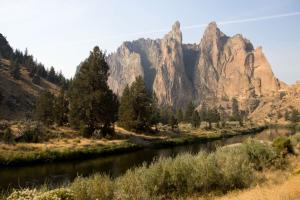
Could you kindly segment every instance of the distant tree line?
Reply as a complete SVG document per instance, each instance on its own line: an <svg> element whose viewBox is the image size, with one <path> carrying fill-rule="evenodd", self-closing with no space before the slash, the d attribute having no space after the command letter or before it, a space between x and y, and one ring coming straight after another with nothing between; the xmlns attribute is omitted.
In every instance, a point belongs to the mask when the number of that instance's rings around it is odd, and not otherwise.
<svg viewBox="0 0 300 200"><path fill-rule="evenodd" d="M2 58L6 59L10 61L10 72L12 76L16 79L20 79L20 66L24 66L29 72L29 74L35 84L39 84L39 78L41 77L45 79L54 84L65 87L68 83L68 81L63 75L61 72L56 72L52 66L50 69L46 69L44 65L36 60L32 55L29 55L27 48L24 53L21 51L17 49L14 51L9 44L5 37L1 34L0 35L0 58Z"/></svg>

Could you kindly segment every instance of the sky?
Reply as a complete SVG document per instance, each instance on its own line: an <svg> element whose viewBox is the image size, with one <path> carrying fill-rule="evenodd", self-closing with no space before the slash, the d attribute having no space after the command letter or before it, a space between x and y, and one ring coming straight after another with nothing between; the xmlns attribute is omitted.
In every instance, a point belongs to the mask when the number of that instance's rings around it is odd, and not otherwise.
<svg viewBox="0 0 300 200"><path fill-rule="evenodd" d="M170 30L174 22L178 20L181 24L184 43L199 43L207 24L212 21L216 21L219 27L225 34L230 36L240 33L251 41L255 47L261 46L272 67L275 74L278 78L290 84L300 79L300 0L253 0L249 1L235 0L212 0L206 1L194 0L72 0L0 0L0 31L15 49L25 50L25 48L47 67L53 66L57 71L61 70L66 77L72 77L79 63L88 56L93 47L97 45L108 53L113 52L125 41L129 41L141 38L160 38Z"/></svg>

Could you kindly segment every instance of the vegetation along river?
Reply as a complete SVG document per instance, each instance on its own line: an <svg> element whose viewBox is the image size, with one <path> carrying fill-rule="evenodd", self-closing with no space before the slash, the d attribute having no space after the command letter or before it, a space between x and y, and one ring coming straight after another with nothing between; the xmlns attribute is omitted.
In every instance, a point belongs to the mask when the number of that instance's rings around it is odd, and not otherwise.
<svg viewBox="0 0 300 200"><path fill-rule="evenodd" d="M18 167L14 167L0 168L0 175L1 179L0 184L0 189L5 190L10 188L29 187L37 186L46 183L53 186L70 182L77 176L88 176L94 173L106 173L114 177L121 175L128 169L140 165L144 162L148 163L152 161L153 159L161 157L175 156L178 154L186 152L196 153L202 150L207 151L213 151L217 147L242 142L248 138L255 138L261 140L271 140L280 135L288 135L293 134L292 130L285 128L270 128L256 134L242 135L226 138L205 143L197 143L174 147L170 148L156 149L151 148L123 154L97 158L86 160L81 160L64 162L50 163L38 165Z"/></svg>

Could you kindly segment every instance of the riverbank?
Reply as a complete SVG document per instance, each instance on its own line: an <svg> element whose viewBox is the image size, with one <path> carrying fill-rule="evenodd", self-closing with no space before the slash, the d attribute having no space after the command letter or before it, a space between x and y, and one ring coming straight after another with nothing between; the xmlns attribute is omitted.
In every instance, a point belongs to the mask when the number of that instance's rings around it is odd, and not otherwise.
<svg viewBox="0 0 300 200"><path fill-rule="evenodd" d="M199 129L193 129L187 125L182 125L178 131L172 131L167 128L161 128L160 134L147 135L149 134L138 134L116 127L116 138L111 140L105 139L88 139L80 137L77 133L65 128L62 134L58 134L58 129L53 130L51 131L56 131L57 136L47 141L38 143L26 143L0 144L0 166L20 166L44 163L85 159L116 154L126 153L146 148L163 148L194 143L203 143L224 138L247 134L257 133L268 127L265 126L250 127L231 127L224 129L215 129L211 130Z"/></svg>
<svg viewBox="0 0 300 200"><path fill-rule="evenodd" d="M79 177L73 182L60 188L54 189L44 187L32 190L26 189L16 191L12 193L8 199L18 199L36 197L43 199L59 199L61 198L73 200L90 199L142 199L146 200L151 199L216 199L220 198L231 199L231 196L239 197L243 192L256 191L258 187L263 188L263 192L267 185L274 189L281 187L279 182L288 181L292 181L286 185L293 186L296 184L295 178L299 177L299 173L300 161L299 157L291 154L285 154L285 149L280 150L269 143L263 143L259 141L251 140L240 145L236 145L228 147L219 148L214 152L210 153L200 152L194 155L188 153L180 155L174 158L166 158L153 161L151 164L142 166L128 170L125 174L113 179L108 176L97 174L87 178ZM299 133L289 138L296 149L299 149L300 137ZM299 190L294 190L290 186L289 191L294 192L296 196ZM282 196L282 199L287 199L288 196Z"/></svg>

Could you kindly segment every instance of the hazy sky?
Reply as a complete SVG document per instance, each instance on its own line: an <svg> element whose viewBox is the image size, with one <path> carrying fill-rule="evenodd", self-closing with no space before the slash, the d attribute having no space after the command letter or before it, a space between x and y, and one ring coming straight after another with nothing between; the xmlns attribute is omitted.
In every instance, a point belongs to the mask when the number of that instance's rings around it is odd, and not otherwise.
<svg viewBox="0 0 300 200"><path fill-rule="evenodd" d="M47 67L53 66L64 73L67 77L71 77L74 73L77 65L88 56L90 50L96 45L109 52L115 51L123 41L137 39L141 37L154 38L161 38L171 27L176 20L180 21L183 34L183 42L188 43L199 43L204 30L204 25L212 21L216 21L223 32L228 35L239 33L251 40L255 47L263 45L263 50L272 66L275 74L281 80L292 83L300 79L300 0L253 0L249 1L235 0L212 0L206 1L192 0L61 0L0 0L0 33L6 36L11 45L15 48L23 50L27 47L29 51L33 55Z"/></svg>

